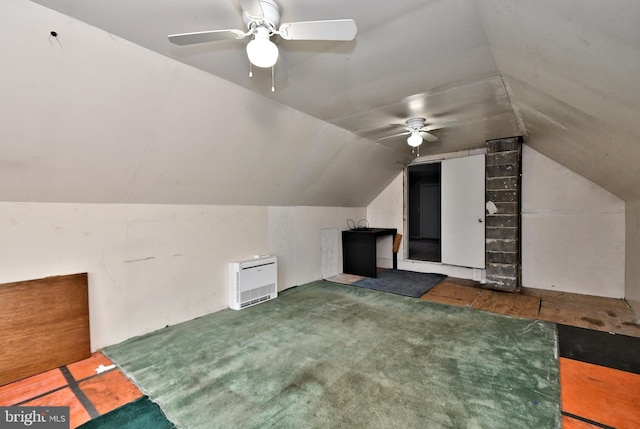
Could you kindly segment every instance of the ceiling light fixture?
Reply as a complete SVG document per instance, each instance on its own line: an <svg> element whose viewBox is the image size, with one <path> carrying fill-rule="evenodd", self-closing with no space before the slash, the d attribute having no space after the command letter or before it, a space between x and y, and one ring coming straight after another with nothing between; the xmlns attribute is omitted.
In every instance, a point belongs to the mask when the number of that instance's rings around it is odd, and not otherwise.
<svg viewBox="0 0 640 429"><path fill-rule="evenodd" d="M269 40L270 32L266 27L261 26L256 28L254 39L247 44L246 49L249 60L255 66L263 68L270 68L274 66L277 61L279 53L278 48L274 43Z"/></svg>
<svg viewBox="0 0 640 429"><path fill-rule="evenodd" d="M419 132L414 130L415 131L412 131L410 136L408 137L407 142L411 147L417 147L421 145L424 139L420 136Z"/></svg>

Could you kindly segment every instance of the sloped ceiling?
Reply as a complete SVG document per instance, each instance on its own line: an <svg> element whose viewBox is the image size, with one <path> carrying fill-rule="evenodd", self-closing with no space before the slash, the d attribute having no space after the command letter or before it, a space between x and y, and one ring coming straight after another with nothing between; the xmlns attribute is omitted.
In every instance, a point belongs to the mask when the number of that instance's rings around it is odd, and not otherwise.
<svg viewBox="0 0 640 429"><path fill-rule="evenodd" d="M521 120L526 142L540 152L591 180L625 200L637 200L640 196L640 129L636 124L640 115L640 1L544 1L479 1L481 15L497 68L509 87L512 105Z"/></svg>
<svg viewBox="0 0 640 429"><path fill-rule="evenodd" d="M279 0L284 22L353 17L359 28L354 42L294 42L277 40L281 55L276 68L275 92L271 92L271 74L259 69L249 79L244 40L181 47L168 43L167 34L242 27L239 6L235 0L35 0L18 0L0 5L2 43L0 50L6 64L0 90L3 126L0 130L0 201L29 201L364 206L414 158L402 137L376 141L403 130L393 126L418 115L430 122L456 121L453 126L435 132L439 141L421 145L421 156L481 147L487 139L524 134L526 143L626 200L640 199L640 133L634 123L640 108L640 2L583 0L395 0Z"/></svg>

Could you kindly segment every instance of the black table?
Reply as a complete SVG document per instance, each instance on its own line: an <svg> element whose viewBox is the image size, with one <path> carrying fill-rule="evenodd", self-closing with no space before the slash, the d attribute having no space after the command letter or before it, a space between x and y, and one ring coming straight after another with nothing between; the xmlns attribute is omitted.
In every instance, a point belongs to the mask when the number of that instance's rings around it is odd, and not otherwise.
<svg viewBox="0 0 640 429"><path fill-rule="evenodd" d="M394 228L358 228L356 229L342 231L343 263L343 273L348 274L353 274L373 278L377 277L376 250L376 246L377 238L382 236L391 235L394 242L398 230ZM393 257L393 268L397 270L397 254L392 251Z"/></svg>

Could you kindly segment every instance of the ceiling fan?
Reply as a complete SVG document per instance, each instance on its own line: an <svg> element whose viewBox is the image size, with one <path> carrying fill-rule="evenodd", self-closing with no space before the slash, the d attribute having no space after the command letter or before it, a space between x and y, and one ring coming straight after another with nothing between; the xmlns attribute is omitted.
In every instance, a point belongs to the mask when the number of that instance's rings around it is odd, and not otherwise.
<svg viewBox="0 0 640 429"><path fill-rule="evenodd" d="M449 126L456 122L455 120L427 125L425 118L416 117L406 120L405 132L400 133L378 139L378 141L384 140L401 136L408 135L407 141L408 145L412 147L412 154L417 150L417 156L419 156L419 147L425 139L430 142L438 141L438 137L429 132Z"/></svg>
<svg viewBox="0 0 640 429"><path fill-rule="evenodd" d="M178 45L185 45L226 40L237 40L252 37L246 48L248 58L251 64L261 68L272 68L272 91L276 90L273 84L273 67L277 61L279 53L277 45L270 40L271 36L277 35L286 40L313 40L336 41L349 41L355 39L357 28L354 20L350 19L280 23L280 10L275 0L239 0L243 11L242 16L247 30L231 29L205 31L168 35L169 41ZM253 74L250 69L249 76Z"/></svg>

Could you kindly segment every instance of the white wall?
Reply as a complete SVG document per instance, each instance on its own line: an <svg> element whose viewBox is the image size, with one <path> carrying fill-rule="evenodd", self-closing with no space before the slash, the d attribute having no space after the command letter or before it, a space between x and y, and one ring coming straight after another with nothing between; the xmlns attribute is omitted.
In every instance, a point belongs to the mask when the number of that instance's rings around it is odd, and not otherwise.
<svg viewBox="0 0 640 429"><path fill-rule="evenodd" d="M625 202L590 181L524 145L523 153L522 208L522 236L523 286L616 298L624 298L625 254Z"/></svg>
<svg viewBox="0 0 640 429"><path fill-rule="evenodd" d="M626 262L625 285L625 297L627 301L634 309L638 318L638 322L640 322L640 264L638 263L640 260L640 200L634 201L627 201L625 209L626 219Z"/></svg>
<svg viewBox="0 0 640 429"><path fill-rule="evenodd" d="M259 254L273 254L279 257L279 290L321 278L320 233L322 228L344 229L348 217L364 216L364 208L158 205L27 203L0 203L0 230L3 238L0 242L0 283L30 280L49 276L89 272L91 344L93 350L148 332L223 309L228 307L227 262Z"/></svg>
<svg viewBox="0 0 640 429"><path fill-rule="evenodd" d="M269 207L268 212L268 243L270 252L279 257L279 262L286 266L287 270L280 270L279 282L287 287L304 284L322 278L321 233L323 229L336 228L338 233L347 228L347 219L364 217L365 208L309 207ZM340 272L342 268L341 237L336 244L340 247L333 252L339 254Z"/></svg>
<svg viewBox="0 0 640 429"><path fill-rule="evenodd" d="M404 173L400 173L371 203L367 208L366 213L366 218L369 225L373 227L390 228L396 228L399 234L403 234L403 240L398 253L398 261L404 260L404 242L403 213L403 205ZM377 267L392 268L392 255L391 251L393 244L391 235L378 238L377 245Z"/></svg>

